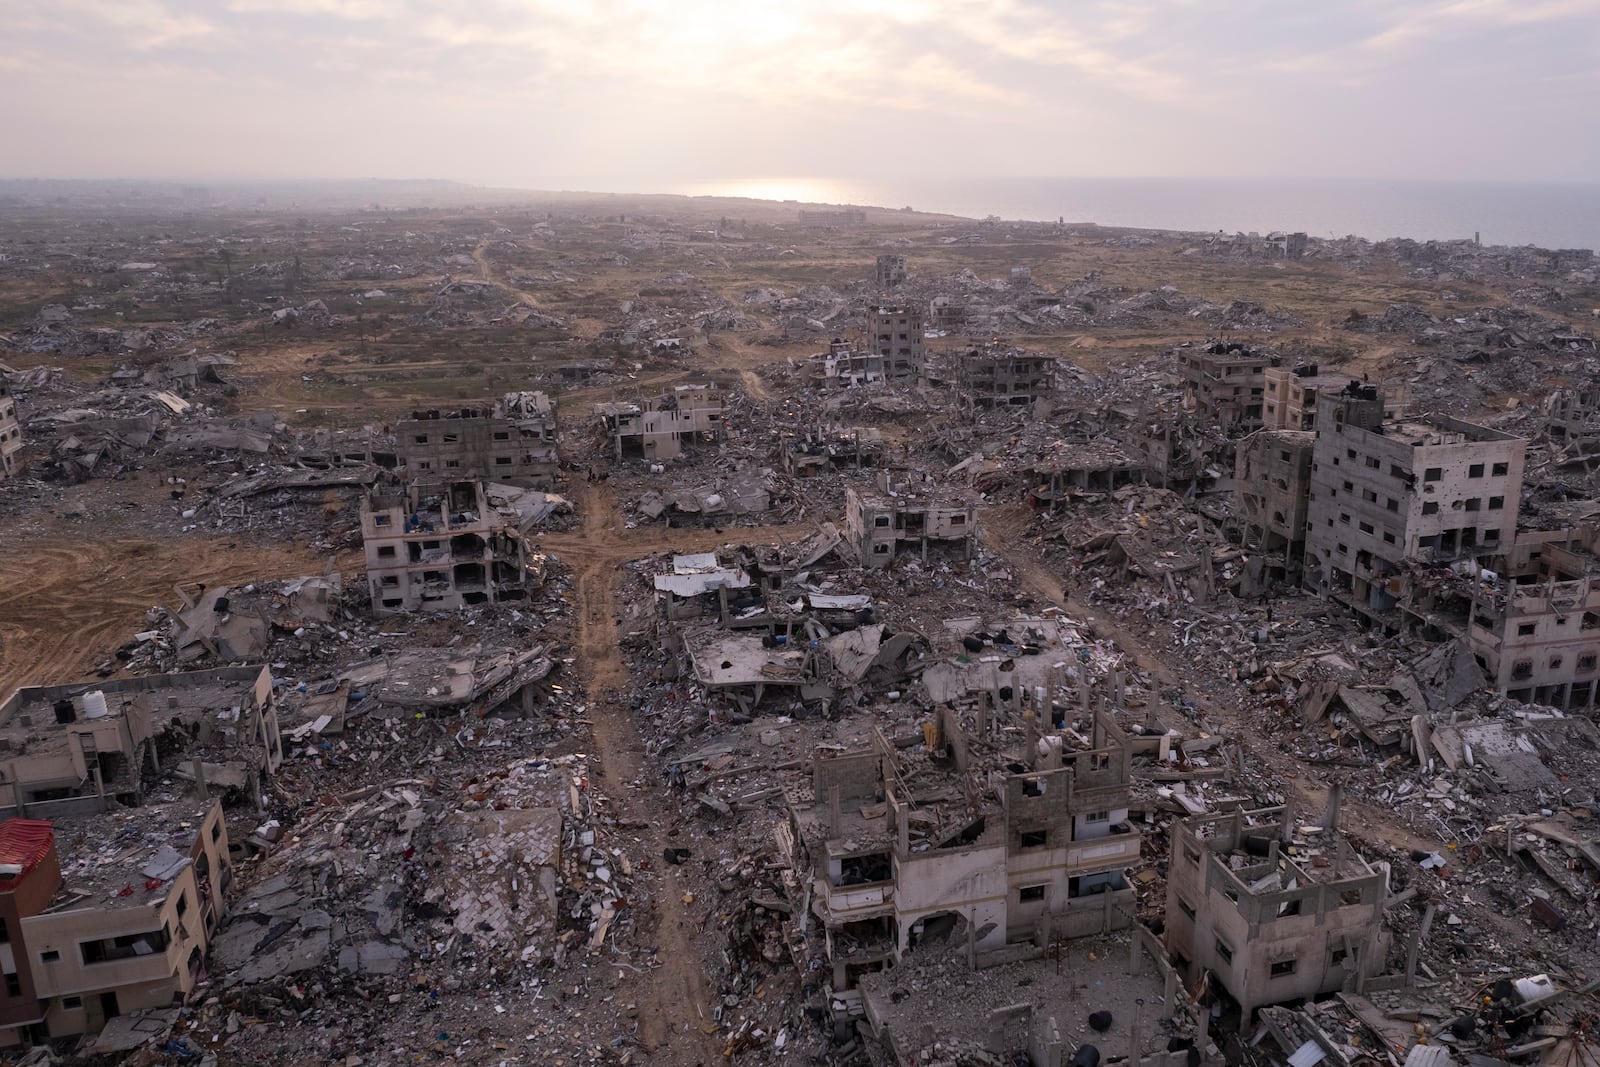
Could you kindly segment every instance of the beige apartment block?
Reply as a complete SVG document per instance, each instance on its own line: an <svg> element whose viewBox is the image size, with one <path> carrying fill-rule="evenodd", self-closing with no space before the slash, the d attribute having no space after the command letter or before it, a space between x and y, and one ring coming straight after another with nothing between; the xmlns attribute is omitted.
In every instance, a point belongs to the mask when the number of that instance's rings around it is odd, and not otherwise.
<svg viewBox="0 0 1600 1067"><path fill-rule="evenodd" d="M727 400L725 390L714 382L677 385L672 392L634 402L595 404L594 413L612 444L614 458L619 462L628 458L641 458L648 461L661 461L679 457L686 448L701 444L713 444L722 440L726 430L724 419Z"/></svg>
<svg viewBox="0 0 1600 1067"><path fill-rule="evenodd" d="M397 449L408 480L423 486L437 486L449 481L474 478L527 487L550 488L560 467L555 410L550 398L542 392L509 393L492 407L418 411L395 425Z"/></svg>
<svg viewBox="0 0 1600 1067"><path fill-rule="evenodd" d="M892 381L918 380L925 375L926 357L922 308L918 305L882 305L868 308L866 315L867 346L882 359L881 367L884 377Z"/></svg>
<svg viewBox="0 0 1600 1067"><path fill-rule="evenodd" d="M961 491L940 489L899 476L882 469L872 487L847 486L844 536L863 566L886 567L908 552L926 560L931 546L958 549L963 559L971 556L977 530L977 510L973 498Z"/></svg>
<svg viewBox="0 0 1600 1067"><path fill-rule="evenodd" d="M362 503L361 519L367 574L374 612L379 615L402 610L446 611L474 605L523 601L543 582L536 554L513 520L490 507L482 481L451 481L438 488L374 486Z"/></svg>
<svg viewBox="0 0 1600 1067"><path fill-rule="evenodd" d="M894 254L882 254L877 257L874 278L876 288L880 291L889 291L905 283L908 278L906 256Z"/></svg>
<svg viewBox="0 0 1600 1067"><path fill-rule="evenodd" d="M1254 556L1258 564L1257 578L1263 581L1298 583L1304 554L1315 434L1304 430L1259 430L1239 442L1236 453L1235 488L1237 506L1235 514L1242 527L1244 548Z"/></svg>
<svg viewBox="0 0 1600 1067"><path fill-rule="evenodd" d="M1468 600L1428 581L1427 571L1452 567L1488 567L1514 540L1523 477L1526 442L1513 435L1446 416L1427 419L1386 418L1385 402L1377 387L1352 383L1336 394L1320 394L1309 500L1303 582L1308 589L1351 608L1370 623L1392 631L1407 629L1463 637L1467 622Z"/></svg>
<svg viewBox="0 0 1600 1067"><path fill-rule="evenodd" d="M3 375L0 375L0 481L12 477L21 470L19 454L23 446L22 436L15 399L12 395Z"/></svg>
<svg viewBox="0 0 1600 1067"><path fill-rule="evenodd" d="M1321 825L1308 833L1297 826L1290 809L1283 807L1196 816L1175 825L1169 867L1165 937L1173 962L1193 991L1205 977L1231 1001L1244 1028L1258 1007L1347 990L1354 992L1384 969L1390 939L1382 926L1386 874L1360 857L1337 832L1337 789Z"/></svg>
<svg viewBox="0 0 1600 1067"><path fill-rule="evenodd" d="M790 820L782 833L821 931L833 996L849 998L859 976L894 965L924 942L951 939L975 963L1012 945L1124 929L1132 923L1133 895L1121 872L1138 861L1141 836L1128 819L1131 747L1109 716L1096 714L1086 736L1029 731L1030 744L1001 761L966 735L953 708L943 707L925 728L930 743L915 756L874 728L870 749L850 754L817 754L809 792L796 790L789 798ZM963 784L971 778L983 784L978 793Z"/></svg>
<svg viewBox="0 0 1600 1067"><path fill-rule="evenodd" d="M1469 643L1496 691L1521 701L1583 711L1595 705L1600 674L1600 562L1596 528L1587 526L1562 531L1523 531L1492 570L1481 569L1473 577Z"/></svg>
<svg viewBox="0 0 1600 1067"><path fill-rule="evenodd" d="M1186 394L1194 406L1226 430L1244 432L1262 428L1266 372L1274 361L1271 357L1242 343L1218 341L1199 345L1184 344L1174 350L1185 384Z"/></svg>
<svg viewBox="0 0 1600 1067"><path fill-rule="evenodd" d="M53 819L99 812L143 802L142 775L146 770L162 772L158 750L163 740L184 750L184 760L170 771L194 778L194 764L211 785L238 791L258 803L263 787L282 762L282 747L271 672L261 665L17 689L0 707L0 812L24 817Z"/></svg>
<svg viewBox="0 0 1600 1067"><path fill-rule="evenodd" d="M1056 387L1056 360L1054 356L1025 350L999 342L991 342L965 352L958 357L956 383L966 408L1025 407L1053 395Z"/></svg>
<svg viewBox="0 0 1600 1067"><path fill-rule="evenodd" d="M219 801L192 800L134 809L125 815L105 813L49 821L15 818L0 824L0 860L17 873L0 878L0 915L7 937L0 959L6 966L7 997L0 1000L0 1043L19 1044L97 1032L114 1016L184 1003L205 975L209 949L226 912L226 897L234 876L228 833ZM151 846L145 833L126 833L159 826L163 843Z"/></svg>

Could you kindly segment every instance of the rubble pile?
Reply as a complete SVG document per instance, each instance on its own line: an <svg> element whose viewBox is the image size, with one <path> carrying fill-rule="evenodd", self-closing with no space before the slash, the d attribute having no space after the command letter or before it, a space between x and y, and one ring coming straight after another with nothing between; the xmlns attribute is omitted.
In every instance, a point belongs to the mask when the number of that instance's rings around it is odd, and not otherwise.
<svg viewBox="0 0 1600 1067"><path fill-rule="evenodd" d="M1600 736L1592 720L1600 652L1600 352L1566 316L1594 283L1592 254L1443 243L1161 233L808 210L782 223L629 211L619 202L466 215L362 212L310 244L267 212L257 234L49 241L15 254L116 280L17 317L5 345L25 357L113 356L123 364L5 367L4 460L0 513L11 536L223 536L284 550L281 570L181 582L161 607L115 602L85 634L118 632L119 649L57 655L96 674L7 703L0 878L50 877L36 822L54 826L73 906L107 925L72 942L85 966L122 959L149 970L148 990L84 1004L85 984L39 994L59 1049L135 1062L460 1062L1014 1065L1556 1066L1584 1056L1600 955ZM1378 269L1409 302L1335 313L1336 340L1304 315L1214 290L1215 259L1336 284L1346 271ZM273 388L266 354L292 340L296 367L381 367L389 393L315 379L325 409ZM42 941L14 953L46 984L70 962ZM43 904L6 938L17 944L74 911ZM1170 285L1127 266L1152 253L1173 264ZM113 923L170 902L171 928ZM17 636L48 625L22 594ZM1063 284L1042 277L1070 262L1099 268Z"/></svg>

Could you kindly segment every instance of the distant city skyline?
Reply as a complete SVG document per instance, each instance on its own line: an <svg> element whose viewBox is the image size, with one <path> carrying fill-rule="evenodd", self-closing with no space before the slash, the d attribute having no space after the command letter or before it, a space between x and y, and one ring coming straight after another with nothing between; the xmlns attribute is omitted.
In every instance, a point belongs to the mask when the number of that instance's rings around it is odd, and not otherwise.
<svg viewBox="0 0 1600 1067"><path fill-rule="evenodd" d="M1073 4L1001 0L590 0L484 0L467 6L438 0L10 0L0 7L2 176L214 178L433 177L491 184L540 184L576 174L645 191L703 180L942 174L948 176L1340 177L1592 182L1600 166L1600 5L1593 0L1338 0L1309 6L1261 0L1074 0Z"/></svg>

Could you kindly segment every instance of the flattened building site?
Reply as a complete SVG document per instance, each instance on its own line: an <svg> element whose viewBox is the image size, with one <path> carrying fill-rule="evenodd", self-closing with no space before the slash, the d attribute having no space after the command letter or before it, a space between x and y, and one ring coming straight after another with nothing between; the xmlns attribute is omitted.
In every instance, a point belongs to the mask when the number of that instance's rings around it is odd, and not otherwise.
<svg viewBox="0 0 1600 1067"><path fill-rule="evenodd" d="M1600 300L1593 253L1400 240L1179 233L731 200L431 193L316 205L163 186L138 199L40 188L0 200L0 1058L15 1063L749 1065L857 1067L1567 1067L1589 1063L1600 1004L1600 367L1590 311Z"/></svg>

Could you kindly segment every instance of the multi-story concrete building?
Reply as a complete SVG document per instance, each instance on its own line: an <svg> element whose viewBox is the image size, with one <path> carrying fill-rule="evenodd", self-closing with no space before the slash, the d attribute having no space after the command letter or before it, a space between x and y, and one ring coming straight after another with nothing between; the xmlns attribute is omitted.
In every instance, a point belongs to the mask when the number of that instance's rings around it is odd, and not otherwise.
<svg viewBox="0 0 1600 1067"><path fill-rule="evenodd" d="M1212 342L1202 345L1183 344L1174 351L1185 381L1186 393L1196 407L1228 431L1247 432L1261 428L1265 388L1265 372L1273 361L1270 356L1239 342Z"/></svg>
<svg viewBox="0 0 1600 1067"><path fill-rule="evenodd" d="M220 802L195 799L133 810L141 832L129 837L125 823L103 815L48 821L14 818L0 824L0 922L7 938L0 959L4 967L6 995L0 998L0 1044L18 1044L99 1031L111 1017L184 1001L204 977L208 949L226 911L226 894L234 876L229 840ZM162 844L149 846L144 830L158 830Z"/></svg>
<svg viewBox="0 0 1600 1067"><path fill-rule="evenodd" d="M1235 490L1237 505L1235 514L1242 528L1244 547L1256 557L1260 568L1256 578L1264 582L1298 582L1304 554L1315 434L1303 430L1260 430L1241 440L1236 451Z"/></svg>
<svg viewBox="0 0 1600 1067"><path fill-rule="evenodd" d="M1547 397L1544 406L1546 417L1544 432L1553 445L1565 451L1568 460L1579 459L1586 464L1592 456L1600 452L1600 387L1591 385L1577 388L1561 388L1554 391Z"/></svg>
<svg viewBox="0 0 1600 1067"><path fill-rule="evenodd" d="M885 377L883 356L872 350L856 351L847 341L836 339L831 341L827 351L814 354L807 361L806 368L809 381L814 388L823 389L854 387L882 382Z"/></svg>
<svg viewBox="0 0 1600 1067"><path fill-rule="evenodd" d="M1316 364L1302 364L1291 368L1280 365L1268 366L1263 373L1263 399L1262 424L1265 429L1315 430L1318 391L1335 392L1345 388L1353 379L1348 375L1323 373Z"/></svg>
<svg viewBox="0 0 1600 1067"><path fill-rule="evenodd" d="M1595 527L1557 531L1522 532L1492 571L1482 569L1470 576L1471 604L1469 642L1496 691L1522 701L1576 710L1594 708L1600 676L1600 561Z"/></svg>
<svg viewBox="0 0 1600 1067"><path fill-rule="evenodd" d="M680 384L670 393L630 403L604 403L595 405L594 411L612 444L615 458L620 461L630 456L652 461L671 459L681 455L685 447L697 443L714 443L723 439L726 395L722 387L714 383Z"/></svg>
<svg viewBox="0 0 1600 1067"><path fill-rule="evenodd" d="M1132 893L1121 872L1138 861L1141 836L1128 819L1131 745L1108 715L1095 715L1085 748L1069 734L1034 737L1008 760L982 766L952 708L945 707L927 728L925 755L913 758L875 728L868 751L815 759L810 790L789 795L788 846L803 880L797 888L820 923L833 996L848 998L858 976L891 966L925 941L949 938L979 957L1019 942L1047 943L1057 936L1073 937L1126 927L1132 922ZM920 783L946 775L948 789L909 788L906 778L914 771ZM959 784L973 776L985 781L981 792Z"/></svg>
<svg viewBox="0 0 1600 1067"><path fill-rule="evenodd" d="M361 519L368 580L374 613L381 614L402 610L442 611L483 604L523 601L542 583L542 572L535 564L537 557L513 520L491 508L481 481L453 481L432 492L415 485L405 488L376 485L362 502Z"/></svg>
<svg viewBox="0 0 1600 1067"><path fill-rule="evenodd" d="M889 291L905 283L908 276L905 255L883 254L877 257L874 278L876 288L880 291Z"/></svg>
<svg viewBox="0 0 1600 1067"><path fill-rule="evenodd" d="M1353 383L1335 394L1319 394L1303 576L1305 587L1351 608L1371 623L1391 630L1418 629L1451 632L1459 629L1410 591L1407 572L1415 566L1434 567L1472 560L1486 567L1513 542L1524 467L1525 441L1510 434L1447 417L1424 420L1388 420L1378 388Z"/></svg>
<svg viewBox="0 0 1600 1067"><path fill-rule="evenodd" d="M868 345L882 360L882 372L890 380L920 379L924 374L926 359L922 309L918 304L869 307L866 319Z"/></svg>
<svg viewBox="0 0 1600 1067"><path fill-rule="evenodd" d="M0 376L0 481L13 476L21 469L18 454L23 446L20 421L17 415L16 403L2 374Z"/></svg>
<svg viewBox="0 0 1600 1067"><path fill-rule="evenodd" d="M959 355L956 369L956 380L963 404L969 409L1028 406L1053 394L1056 386L1056 359L1052 356L1025 350L998 342L991 342Z"/></svg>
<svg viewBox="0 0 1600 1067"><path fill-rule="evenodd" d="M966 304L954 298L945 296L931 298L929 305L929 322L937 330L955 330L965 325L967 314Z"/></svg>
<svg viewBox="0 0 1600 1067"><path fill-rule="evenodd" d="M863 566L884 567L910 551L926 560L930 543L961 547L962 559L971 557L977 528L975 503L968 495L955 491L935 491L900 479L890 471L879 470L875 488L847 486L844 536Z"/></svg>
<svg viewBox="0 0 1600 1067"><path fill-rule="evenodd" d="M1196 816L1175 825L1169 864L1165 940L1176 967L1193 989L1207 976L1234 1003L1243 1028L1258 1007L1350 989L1359 992L1361 982L1383 971L1390 941L1382 923L1387 873L1361 859L1337 832L1337 785L1327 814L1315 842L1296 840L1293 813L1286 807Z"/></svg>
<svg viewBox="0 0 1600 1067"><path fill-rule="evenodd" d="M418 485L433 486L470 477L549 489L559 468L555 409L548 396L541 392L509 393L491 408L478 407L414 412L412 418L396 423L397 449L407 477Z"/></svg>
<svg viewBox="0 0 1600 1067"><path fill-rule="evenodd" d="M259 802L263 787L282 762L282 747L271 673L262 665L164 674L18 689L0 706L0 746L7 752L0 784L0 814L53 819L101 812L143 802L142 774L161 770L158 751L163 742L181 744L186 759L169 772L239 791Z"/></svg>

